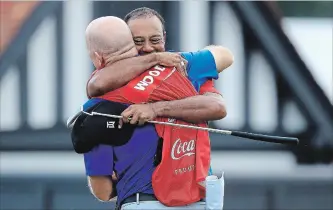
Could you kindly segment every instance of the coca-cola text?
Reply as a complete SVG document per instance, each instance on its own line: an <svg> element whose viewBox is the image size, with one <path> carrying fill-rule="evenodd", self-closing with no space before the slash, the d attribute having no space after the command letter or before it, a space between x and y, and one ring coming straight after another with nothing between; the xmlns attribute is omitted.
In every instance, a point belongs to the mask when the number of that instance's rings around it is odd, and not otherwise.
<svg viewBox="0 0 333 210"><path fill-rule="evenodd" d="M175 160L181 159L182 157L195 155L195 140L191 140L183 142L179 139L177 139L174 143L172 147L171 154L171 158Z"/></svg>

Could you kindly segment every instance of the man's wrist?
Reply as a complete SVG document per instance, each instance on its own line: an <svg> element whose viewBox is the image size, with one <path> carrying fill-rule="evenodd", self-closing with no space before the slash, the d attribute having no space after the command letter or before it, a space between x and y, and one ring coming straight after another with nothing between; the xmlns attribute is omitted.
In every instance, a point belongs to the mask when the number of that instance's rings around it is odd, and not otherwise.
<svg viewBox="0 0 333 210"><path fill-rule="evenodd" d="M153 66L158 65L160 61L159 62L160 58L159 60L160 57L158 53L151 53L145 56L148 56L149 60L149 63Z"/></svg>
<svg viewBox="0 0 333 210"><path fill-rule="evenodd" d="M169 108L169 102L165 101L160 101L162 102L158 102L152 103L152 108L155 113L156 117L160 117L167 116L167 115Z"/></svg>

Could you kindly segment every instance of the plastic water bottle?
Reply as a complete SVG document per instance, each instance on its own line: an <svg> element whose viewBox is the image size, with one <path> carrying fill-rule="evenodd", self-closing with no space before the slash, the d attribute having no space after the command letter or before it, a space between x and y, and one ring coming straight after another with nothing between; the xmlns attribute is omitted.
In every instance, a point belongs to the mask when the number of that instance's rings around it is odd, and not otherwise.
<svg viewBox="0 0 333 210"><path fill-rule="evenodd" d="M223 172L221 178L218 178L218 177L214 175L208 176L206 178L206 210L221 210L223 209L224 199L224 175Z"/></svg>

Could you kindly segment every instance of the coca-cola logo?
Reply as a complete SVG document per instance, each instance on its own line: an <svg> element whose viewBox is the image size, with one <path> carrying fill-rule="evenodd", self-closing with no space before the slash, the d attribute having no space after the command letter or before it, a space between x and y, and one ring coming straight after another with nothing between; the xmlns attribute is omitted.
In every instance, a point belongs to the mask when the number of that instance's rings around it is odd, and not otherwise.
<svg viewBox="0 0 333 210"><path fill-rule="evenodd" d="M172 159L177 160L182 158L183 157L187 156L191 156L195 154L195 141L193 140L183 142L179 139L177 139L174 143L172 147L171 156Z"/></svg>

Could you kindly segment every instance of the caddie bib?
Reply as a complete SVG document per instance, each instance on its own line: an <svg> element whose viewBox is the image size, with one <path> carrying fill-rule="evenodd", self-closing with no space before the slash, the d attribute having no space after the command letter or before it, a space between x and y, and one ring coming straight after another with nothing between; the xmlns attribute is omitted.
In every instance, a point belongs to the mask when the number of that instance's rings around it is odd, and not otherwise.
<svg viewBox="0 0 333 210"><path fill-rule="evenodd" d="M208 132L199 130L156 124L155 127L158 134L163 139L162 160L153 173L152 182L154 193L160 202L167 206L181 206L199 201L204 195L204 185L202 184L208 174L210 162L210 144ZM189 80L178 72L175 68L163 67L158 65L141 74L126 85L120 88L110 92L100 97L109 100L122 103L133 104L175 100L183 99L198 94ZM171 122L179 124L194 125L179 120L164 118L158 118L157 121ZM195 124L202 127L207 127L206 123Z"/></svg>

